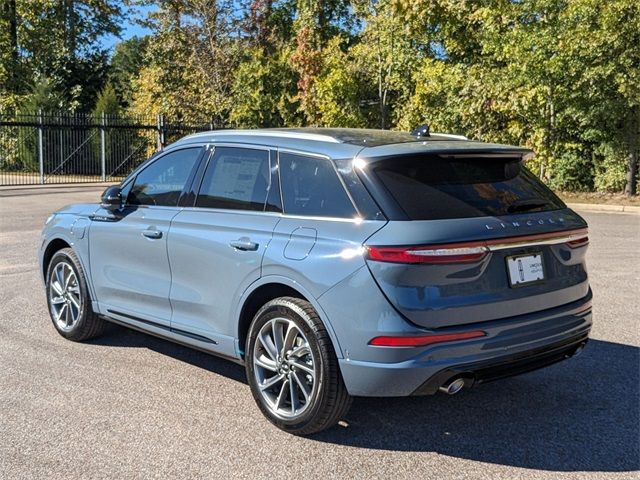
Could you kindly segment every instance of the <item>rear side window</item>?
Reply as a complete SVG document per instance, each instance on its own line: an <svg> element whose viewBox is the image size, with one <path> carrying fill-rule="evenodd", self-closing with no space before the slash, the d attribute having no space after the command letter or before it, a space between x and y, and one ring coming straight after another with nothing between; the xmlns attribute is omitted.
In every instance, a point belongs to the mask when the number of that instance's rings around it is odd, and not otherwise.
<svg viewBox="0 0 640 480"><path fill-rule="evenodd" d="M284 212L288 214L310 216L349 218L353 218L356 214L354 207L329 160L320 158L286 153L281 153L279 157L280 175Z"/></svg>
<svg viewBox="0 0 640 480"><path fill-rule="evenodd" d="M179 198L201 153L202 148L187 148L168 153L159 158L138 173L129 192L127 202L131 205L177 206Z"/></svg>
<svg viewBox="0 0 640 480"><path fill-rule="evenodd" d="M563 202L525 167L519 158L496 158L479 156L474 158L445 158L438 156L421 155L390 158L375 164L373 169L375 178L382 183L411 220L425 220L507 215L518 213L555 210L565 208Z"/></svg>
<svg viewBox="0 0 640 480"><path fill-rule="evenodd" d="M228 147L217 147L205 174L196 202L196 207L203 207L225 209L234 209L263 211L267 197L270 176L269 163L269 151L263 150Z"/></svg>

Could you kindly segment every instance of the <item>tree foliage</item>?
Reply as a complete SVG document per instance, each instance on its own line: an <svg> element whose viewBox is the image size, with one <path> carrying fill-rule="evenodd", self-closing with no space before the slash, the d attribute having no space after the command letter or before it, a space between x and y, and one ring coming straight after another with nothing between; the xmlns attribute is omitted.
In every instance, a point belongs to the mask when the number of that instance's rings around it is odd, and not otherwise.
<svg viewBox="0 0 640 480"><path fill-rule="evenodd" d="M143 23L153 32L145 38L120 41L109 58L99 39L107 33L117 34L124 9L114 0L4 0L0 12L0 109L43 106L90 111L115 95L120 109L137 114L165 114L175 118L197 118L223 125L265 127L308 125L408 129L427 121L435 131L463 134L477 139L523 145L535 149L537 156L528 166L557 189L637 192L640 125L640 3L635 0L494 0L490 1L404 0L128 0L128 4L153 5Z"/></svg>
<svg viewBox="0 0 640 480"><path fill-rule="evenodd" d="M37 94L38 83L48 82L59 96L65 98L65 106L72 110L90 110L98 92L104 85L108 69L108 54L100 41L106 34L117 35L121 32L119 21L123 13L120 3L113 0L4 0L0 6L0 96L0 108L18 109L29 96Z"/></svg>

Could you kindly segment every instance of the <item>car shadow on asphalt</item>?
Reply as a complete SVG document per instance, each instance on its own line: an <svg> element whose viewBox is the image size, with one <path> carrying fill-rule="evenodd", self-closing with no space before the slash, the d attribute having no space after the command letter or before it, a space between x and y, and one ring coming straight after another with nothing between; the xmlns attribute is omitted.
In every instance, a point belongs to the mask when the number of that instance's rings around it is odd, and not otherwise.
<svg viewBox="0 0 640 480"><path fill-rule="evenodd" d="M439 394L434 396L399 398L356 398L344 424L311 437L316 441L376 450L416 452L433 452L453 457L522 468L564 472L583 471L624 472L638 471L640 465L640 348L632 346L596 340L591 340L581 356L535 372L470 389L454 396ZM92 343L108 346L143 347L246 384L243 367L228 361L147 335L114 326L104 336Z"/></svg>
<svg viewBox="0 0 640 480"><path fill-rule="evenodd" d="M114 324L109 324L106 331L102 336L88 342L97 345L112 347L124 347L147 348L158 353L226 377L233 380L246 384L245 372L244 367L231 361L178 344L170 341Z"/></svg>
<svg viewBox="0 0 640 480"><path fill-rule="evenodd" d="M539 371L479 386L454 396L439 394L435 396L385 399L359 398L355 400L347 419L347 427L332 429L314 436L315 440L370 449L417 452L430 451L448 456L524 468L564 472L581 471L621 472L637 471L640 465L640 348L591 339L582 355Z"/></svg>

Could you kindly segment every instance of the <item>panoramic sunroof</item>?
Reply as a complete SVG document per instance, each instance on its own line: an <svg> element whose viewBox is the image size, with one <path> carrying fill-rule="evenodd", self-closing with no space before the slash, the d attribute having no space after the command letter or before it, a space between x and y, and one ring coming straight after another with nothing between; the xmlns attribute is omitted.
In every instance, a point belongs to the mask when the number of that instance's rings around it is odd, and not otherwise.
<svg viewBox="0 0 640 480"><path fill-rule="evenodd" d="M450 140L450 138L442 137L435 135L427 137L416 137L406 132L360 129L343 129L321 128L303 128L299 129L288 129L291 131L323 135L332 137L341 142L356 145L373 147L391 144L415 142Z"/></svg>

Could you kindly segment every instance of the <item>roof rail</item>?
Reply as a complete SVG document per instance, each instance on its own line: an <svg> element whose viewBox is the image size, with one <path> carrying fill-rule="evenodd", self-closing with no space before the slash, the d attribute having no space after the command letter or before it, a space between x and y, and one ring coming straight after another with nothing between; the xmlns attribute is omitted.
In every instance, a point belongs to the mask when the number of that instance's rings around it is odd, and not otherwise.
<svg viewBox="0 0 640 480"><path fill-rule="evenodd" d="M336 143L342 143L341 141L332 136L312 133L308 133L296 131L272 130L250 130L219 130L200 132L192 134L184 138L191 138L211 135L215 136L232 135L237 135L259 137L270 137L296 139L314 141Z"/></svg>
<svg viewBox="0 0 640 480"><path fill-rule="evenodd" d="M469 140L469 138L463 135L451 134L439 133L435 133L435 132L431 134L434 135L436 135L448 138L463 140Z"/></svg>

